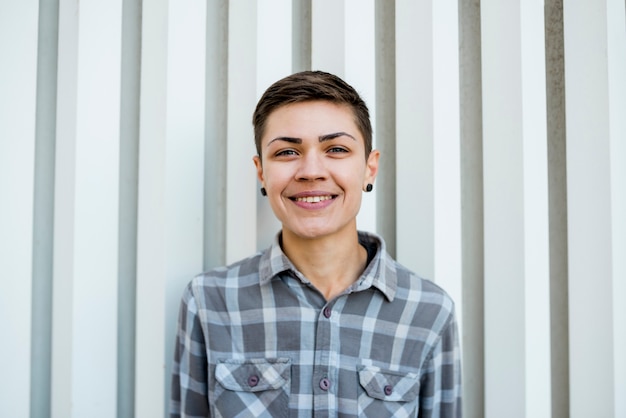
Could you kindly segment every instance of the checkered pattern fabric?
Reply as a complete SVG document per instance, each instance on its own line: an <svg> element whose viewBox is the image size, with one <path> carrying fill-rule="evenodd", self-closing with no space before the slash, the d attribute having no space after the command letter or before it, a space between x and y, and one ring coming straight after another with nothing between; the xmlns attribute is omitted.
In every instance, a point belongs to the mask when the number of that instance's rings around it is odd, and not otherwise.
<svg viewBox="0 0 626 418"><path fill-rule="evenodd" d="M361 276L348 290L328 302L293 265L280 249L279 236L268 250L229 266L216 269L194 278L185 290L181 305L172 380L171 417L376 417L461 417L460 357L453 302L444 291L431 282L420 278L397 263L386 253L383 240L377 235L359 232L359 242L369 250L370 262Z"/></svg>

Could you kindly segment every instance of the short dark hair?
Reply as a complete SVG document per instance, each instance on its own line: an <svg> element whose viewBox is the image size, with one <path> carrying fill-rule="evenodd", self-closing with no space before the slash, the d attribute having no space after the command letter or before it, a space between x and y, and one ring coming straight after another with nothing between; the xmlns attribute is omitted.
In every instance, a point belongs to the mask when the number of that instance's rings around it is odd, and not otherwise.
<svg viewBox="0 0 626 418"><path fill-rule="evenodd" d="M356 125L364 139L365 157L368 157L372 149L372 129L368 109L364 101L353 87L337 76L323 71L303 71L288 76L272 84L265 92L260 99L253 114L253 120L255 143L258 155L261 156L261 142L269 115L280 107L290 104L312 101L327 101L337 104L343 104L348 106L354 114Z"/></svg>

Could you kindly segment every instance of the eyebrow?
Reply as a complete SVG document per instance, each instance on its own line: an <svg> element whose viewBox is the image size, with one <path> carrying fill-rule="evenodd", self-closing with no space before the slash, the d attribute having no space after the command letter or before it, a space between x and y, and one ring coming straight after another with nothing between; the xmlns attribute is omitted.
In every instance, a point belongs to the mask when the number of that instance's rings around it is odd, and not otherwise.
<svg viewBox="0 0 626 418"><path fill-rule="evenodd" d="M319 142L328 141L342 136L346 136L351 138L356 141L355 137L345 132L342 131L323 135L318 137ZM303 139L292 137L281 136L275 138L270 141L267 145L268 146L275 141L283 141L296 144L301 144Z"/></svg>

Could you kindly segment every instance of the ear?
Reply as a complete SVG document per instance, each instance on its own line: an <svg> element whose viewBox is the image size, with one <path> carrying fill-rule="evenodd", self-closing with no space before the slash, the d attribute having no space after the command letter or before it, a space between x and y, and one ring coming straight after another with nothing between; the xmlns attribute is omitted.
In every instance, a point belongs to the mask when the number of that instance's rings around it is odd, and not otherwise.
<svg viewBox="0 0 626 418"><path fill-rule="evenodd" d="M262 186L264 182L263 170L261 158L257 155L253 157L253 161L255 165L257 173L257 176Z"/></svg>
<svg viewBox="0 0 626 418"><path fill-rule="evenodd" d="M375 180L376 176L378 172L379 164L380 152L377 150L372 150L369 155L366 162L366 168L364 182L364 186L369 183L373 184Z"/></svg>

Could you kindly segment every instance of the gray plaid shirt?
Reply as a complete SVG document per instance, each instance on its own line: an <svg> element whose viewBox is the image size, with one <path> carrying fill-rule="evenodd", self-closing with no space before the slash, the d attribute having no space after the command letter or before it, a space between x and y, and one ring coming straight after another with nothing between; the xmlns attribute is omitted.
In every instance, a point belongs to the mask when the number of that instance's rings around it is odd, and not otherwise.
<svg viewBox="0 0 626 418"><path fill-rule="evenodd" d="M227 267L219 268L195 277L186 288L181 305L173 369L171 408L171 417L421 417L461 417L460 356L453 302L447 294L432 282L421 279L397 263L386 253L383 240L376 235L359 232L359 240L368 250L370 260L361 277L340 296L328 302L293 265L281 250L278 237L266 251Z"/></svg>

